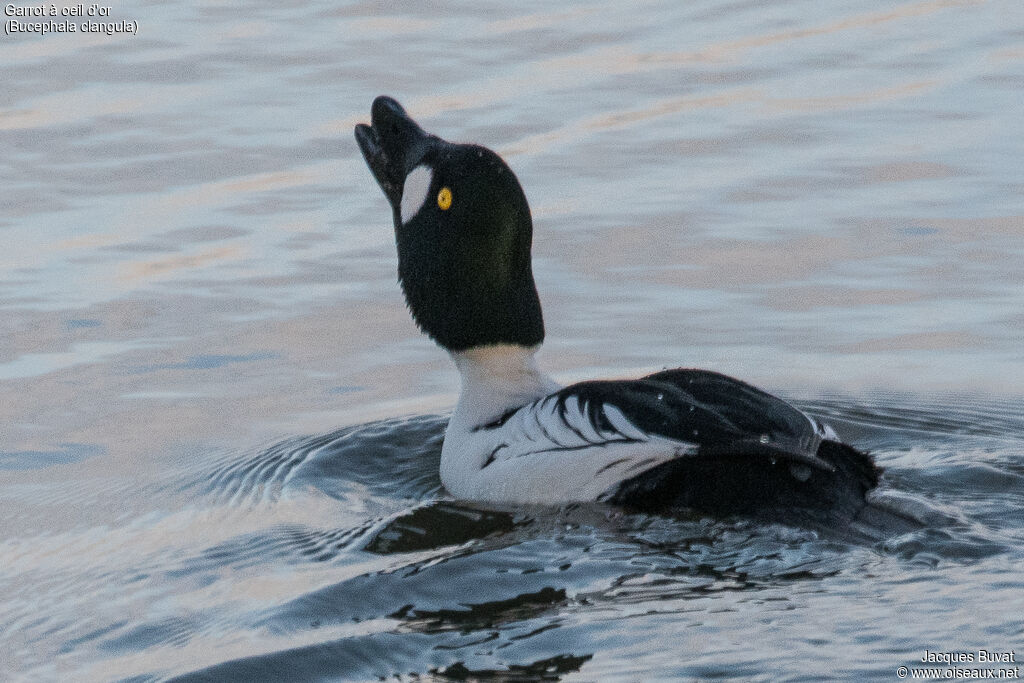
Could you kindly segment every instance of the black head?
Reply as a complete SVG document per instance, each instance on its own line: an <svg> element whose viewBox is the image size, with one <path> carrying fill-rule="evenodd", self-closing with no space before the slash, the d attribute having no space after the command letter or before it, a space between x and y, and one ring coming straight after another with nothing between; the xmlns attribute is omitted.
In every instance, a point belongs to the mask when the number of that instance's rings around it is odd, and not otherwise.
<svg viewBox="0 0 1024 683"><path fill-rule="evenodd" d="M459 351L478 346L503 343L535 346L544 340L542 313L531 270L532 221L525 195L513 172L497 154L481 146L450 143L423 131L394 99L382 96L375 99L371 111L372 125L358 124L354 134L365 159L392 207L399 261L399 278L414 320L433 339L448 350Z"/></svg>

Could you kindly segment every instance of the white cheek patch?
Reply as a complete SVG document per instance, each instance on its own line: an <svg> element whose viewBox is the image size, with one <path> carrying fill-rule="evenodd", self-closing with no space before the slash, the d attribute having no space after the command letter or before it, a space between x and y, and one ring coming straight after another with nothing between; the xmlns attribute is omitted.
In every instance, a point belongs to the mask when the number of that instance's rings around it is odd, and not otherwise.
<svg viewBox="0 0 1024 683"><path fill-rule="evenodd" d="M421 165L413 169L405 179L400 208L400 215L403 224L407 223L424 206L432 183L433 171L429 166Z"/></svg>

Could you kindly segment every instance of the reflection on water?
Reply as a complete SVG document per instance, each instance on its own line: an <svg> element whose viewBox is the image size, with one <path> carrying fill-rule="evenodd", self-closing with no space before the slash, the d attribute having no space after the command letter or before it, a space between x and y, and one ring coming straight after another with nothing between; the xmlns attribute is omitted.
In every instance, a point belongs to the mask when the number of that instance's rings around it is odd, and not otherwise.
<svg viewBox="0 0 1024 683"><path fill-rule="evenodd" d="M392 7L315 1L296 5L121 4L112 11L140 24L139 36L10 35L0 42L0 235L0 624L0 678L100 680L185 676L212 679L426 676L454 679L786 677L885 677L926 650L1012 649L1024 632L1019 564L1024 310L1019 95L1024 79L1020 7L1007 2L733 2ZM381 92L397 96L424 125L450 139L482 142L508 156L535 210L535 270L549 328L542 362L564 381L685 365L725 371L794 397L878 457L887 470L881 498L926 521L924 528L868 547L801 530L695 517L656 518L606 509L490 510L449 501L437 480L437 450L457 380L448 360L415 330L399 295L387 208L352 142L351 129Z"/></svg>
<svg viewBox="0 0 1024 683"><path fill-rule="evenodd" d="M87 679L183 674L182 680L300 679L336 676L358 679L427 672L454 678L492 670L556 678L586 664L587 676L621 676L640 667L673 676L705 676L718 668L738 677L783 669L811 676L811 649L821 642L822 625L807 615L828 613L831 646L856 654L862 673L878 675L896 658L928 647L943 619L980 648L995 639L1009 647L1024 624L1019 615L1020 503L1024 488L1022 417L1008 403L863 395L827 397L802 404L874 454L887 471L875 502L920 520L923 526L873 542L849 541L830 533L689 514L649 516L596 505L491 509L445 500L437 475L444 417L392 419L316 436L290 438L262 449L199 453L140 489L122 477L108 496L149 498L152 512L107 525L10 538L0 544L5 561L0 581L7 595L0 616L13 626L3 642L35 677L53 670L38 652L45 645ZM7 508L28 501L58 506L59 486L7 487L3 491ZM893 643L891 619L908 611L921 621ZM978 614L971 606L998 594L1008 607ZM768 624L777 636L803 643L791 653L763 633ZM739 650L719 643L735 636L765 644ZM956 595L936 602L934 592L955 585ZM979 426L979 414L994 418Z"/></svg>

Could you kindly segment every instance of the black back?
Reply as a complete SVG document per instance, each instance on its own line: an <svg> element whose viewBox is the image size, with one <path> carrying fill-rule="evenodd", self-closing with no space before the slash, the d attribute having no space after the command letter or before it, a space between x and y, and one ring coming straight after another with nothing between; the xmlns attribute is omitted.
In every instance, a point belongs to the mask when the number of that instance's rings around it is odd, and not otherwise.
<svg viewBox="0 0 1024 683"><path fill-rule="evenodd" d="M635 425L645 432L700 445L704 455L722 449L735 453L743 443L745 452L782 453L798 458L813 456L822 435L818 425L785 401L743 382L719 373L694 369L675 369L660 372L635 380L588 381L569 386L559 392L560 401L574 395L594 412L605 404L614 405Z"/></svg>
<svg viewBox="0 0 1024 683"><path fill-rule="evenodd" d="M914 528L912 521L871 507L864 495L878 484L880 471L868 455L842 443L823 439L821 426L787 402L743 382L718 373L691 369L675 369L656 373L636 381L583 383L562 390L586 396L589 406L604 400L616 406L635 424L649 432L701 445L696 456L680 457L622 483L609 502L654 511L688 509L717 514L747 514L761 519L814 528L841 528L874 514L871 524L891 531ZM800 465L811 455L821 466L804 466L804 477L795 477L791 467Z"/></svg>

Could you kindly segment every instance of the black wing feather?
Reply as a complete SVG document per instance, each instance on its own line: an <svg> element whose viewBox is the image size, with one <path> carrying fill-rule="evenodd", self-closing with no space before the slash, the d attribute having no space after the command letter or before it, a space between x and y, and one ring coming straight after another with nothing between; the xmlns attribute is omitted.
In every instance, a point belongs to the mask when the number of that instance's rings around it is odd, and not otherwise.
<svg viewBox="0 0 1024 683"><path fill-rule="evenodd" d="M481 430L502 429L519 411L525 411L549 443L541 449L526 448L516 455L535 455L548 451L581 451L589 454L602 447L647 441L652 436L679 442L680 448L668 460L619 458L607 462L597 471L598 475L618 468L623 478L599 500L651 511L694 510L716 514L738 514L814 528L850 528L870 511L888 529L908 528L905 521L882 515L867 502L866 493L878 484L880 471L868 455L836 441L823 425L786 402L752 386L719 373L688 369L665 370L637 380L591 381L577 383L477 428ZM503 440L483 466L487 467L507 444ZM543 413L557 419L549 424L541 418Z"/></svg>
<svg viewBox="0 0 1024 683"><path fill-rule="evenodd" d="M721 374L703 370L679 369L658 372L631 383L627 395L641 397L628 403L608 399L639 427L671 438L696 440L700 444L699 457L678 458L623 482L610 501L644 509L689 508L720 514L746 513L765 520L822 528L845 527L873 509L864 496L879 483L880 470L868 455L845 444L822 439L825 427L788 403L751 385ZM826 466L807 471L805 477L793 477L791 465L809 454ZM912 527L905 519L882 515L885 521L877 524L894 530ZM601 393L612 393L614 383L593 389Z"/></svg>
<svg viewBox="0 0 1024 683"><path fill-rule="evenodd" d="M809 421L806 415L783 400L744 382L719 373L693 369L673 369L646 376L643 380L670 384L685 392L740 430L750 434L777 434L797 438L810 438L816 436L816 431Z"/></svg>
<svg viewBox="0 0 1024 683"><path fill-rule="evenodd" d="M563 388L556 396L562 408L570 397L576 397L588 412L588 418L596 428L607 430L612 428L603 412L604 404L615 406L631 423L644 432L700 446L704 455L770 455L812 462L822 435L815 424L804 414L786 402L750 385L721 374L702 370L678 369L664 371L636 380L586 381Z"/></svg>
<svg viewBox="0 0 1024 683"><path fill-rule="evenodd" d="M644 459L621 471L625 478L601 500L631 507L655 511L687 509L720 514L745 514L761 519L815 528L847 528L869 511L877 515L864 495L878 484L880 470L868 455L831 439L821 424L783 400L743 382L715 372L690 369L665 370L636 380L590 381L574 384L519 410L529 410L551 447L541 450L589 452L598 447L647 440L637 431L697 447L658 464L656 459ZM550 426L538 419L538 408L551 407L559 420ZM511 411L477 430L501 429L517 411ZM606 463L597 474L626 465L628 457ZM905 528L905 520L885 517L887 529ZM610 406L631 424L631 428L622 425ZM524 453L533 455L543 451L527 449Z"/></svg>

